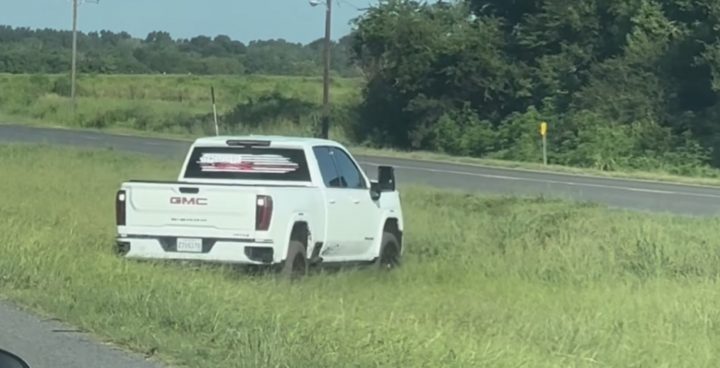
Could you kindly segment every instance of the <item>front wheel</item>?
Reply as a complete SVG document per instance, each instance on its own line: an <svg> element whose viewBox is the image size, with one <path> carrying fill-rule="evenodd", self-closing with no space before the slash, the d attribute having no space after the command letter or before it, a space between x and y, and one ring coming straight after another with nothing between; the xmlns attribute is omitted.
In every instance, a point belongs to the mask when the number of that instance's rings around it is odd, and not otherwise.
<svg viewBox="0 0 720 368"><path fill-rule="evenodd" d="M287 257L280 269L279 272L282 277L294 280L306 275L308 271L308 265L305 248L302 243L296 240L293 240L289 242Z"/></svg>
<svg viewBox="0 0 720 368"><path fill-rule="evenodd" d="M400 246L396 236L389 232L384 232L383 234L380 251L378 257L375 262L375 265L381 269L390 270L400 266L401 257Z"/></svg>

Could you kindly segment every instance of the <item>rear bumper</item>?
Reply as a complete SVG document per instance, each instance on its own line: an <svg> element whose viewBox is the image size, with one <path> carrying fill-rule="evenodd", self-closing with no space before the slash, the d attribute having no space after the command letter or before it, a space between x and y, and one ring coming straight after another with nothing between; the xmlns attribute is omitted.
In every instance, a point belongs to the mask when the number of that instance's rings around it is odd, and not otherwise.
<svg viewBox="0 0 720 368"><path fill-rule="evenodd" d="M164 260L181 260L217 263L226 263L256 265L273 264L277 251L272 242L268 241L259 242L254 240L221 239L202 239L202 250L195 252L178 252L176 246L176 237L161 237L139 236L137 237L117 237L115 248L116 254L129 259Z"/></svg>

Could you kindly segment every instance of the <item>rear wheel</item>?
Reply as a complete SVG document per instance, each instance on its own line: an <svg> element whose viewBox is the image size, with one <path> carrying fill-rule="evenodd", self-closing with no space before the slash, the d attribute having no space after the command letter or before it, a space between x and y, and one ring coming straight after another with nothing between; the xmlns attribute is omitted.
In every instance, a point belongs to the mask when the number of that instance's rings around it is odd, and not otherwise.
<svg viewBox="0 0 720 368"><path fill-rule="evenodd" d="M400 245L395 234L388 232L384 232L383 234L381 246L378 257L375 262L375 265L381 269L390 270L400 266L401 256L400 249Z"/></svg>
<svg viewBox="0 0 720 368"><path fill-rule="evenodd" d="M306 275L308 271L308 265L305 248L301 242L296 240L291 240L288 247L287 257L280 269L280 274L283 278L292 279L292 280L297 279Z"/></svg>

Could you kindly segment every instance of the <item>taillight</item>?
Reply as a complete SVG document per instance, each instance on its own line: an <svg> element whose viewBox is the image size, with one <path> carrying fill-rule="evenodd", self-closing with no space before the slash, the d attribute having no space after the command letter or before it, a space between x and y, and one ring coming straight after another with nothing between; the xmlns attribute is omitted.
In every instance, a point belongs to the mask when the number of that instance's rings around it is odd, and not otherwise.
<svg viewBox="0 0 720 368"><path fill-rule="evenodd" d="M119 190L116 195L116 202L115 206L116 210L116 225L120 226L124 226L126 223L126 206L127 196L125 190Z"/></svg>
<svg viewBox="0 0 720 368"><path fill-rule="evenodd" d="M256 230L260 231L264 231L268 230L271 221L273 208L273 202L271 196L262 195L258 195L256 201Z"/></svg>

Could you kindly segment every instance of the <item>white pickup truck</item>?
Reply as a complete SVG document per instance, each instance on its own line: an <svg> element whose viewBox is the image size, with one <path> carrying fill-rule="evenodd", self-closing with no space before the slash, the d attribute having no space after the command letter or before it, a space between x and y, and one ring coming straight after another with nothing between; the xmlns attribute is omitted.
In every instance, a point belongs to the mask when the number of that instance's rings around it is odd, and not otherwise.
<svg viewBox="0 0 720 368"><path fill-rule="evenodd" d="M135 259L180 260L270 266L285 275L292 277L306 273L311 265L368 262L384 268L397 266L403 253L403 216L392 167L382 166L378 167L378 180L370 181L356 161L341 144L330 140L272 136L242 136L238 137L210 137L197 139L191 146L177 180L168 182L131 180L122 184L116 195L117 253L124 257Z"/></svg>

